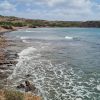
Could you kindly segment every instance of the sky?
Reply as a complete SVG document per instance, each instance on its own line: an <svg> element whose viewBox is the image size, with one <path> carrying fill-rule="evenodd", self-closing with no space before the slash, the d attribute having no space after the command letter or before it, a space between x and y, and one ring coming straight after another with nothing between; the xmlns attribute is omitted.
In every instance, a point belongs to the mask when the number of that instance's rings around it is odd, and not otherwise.
<svg viewBox="0 0 100 100"><path fill-rule="evenodd" d="M23 18L38 19L51 20L55 20L72 21L79 21L96 20L100 20L100 0L0 0L0 15L13 16L21 17Z"/></svg>

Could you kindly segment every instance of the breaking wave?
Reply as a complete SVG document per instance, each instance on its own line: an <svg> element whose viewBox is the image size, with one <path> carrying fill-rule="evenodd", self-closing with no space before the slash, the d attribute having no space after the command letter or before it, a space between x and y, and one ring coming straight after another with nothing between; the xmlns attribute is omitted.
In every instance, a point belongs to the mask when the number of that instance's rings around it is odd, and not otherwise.
<svg viewBox="0 0 100 100"><path fill-rule="evenodd" d="M23 50L18 54L19 56L18 62L11 76L9 76L8 80L12 80L13 86L16 86L17 84L22 82L26 80L27 79L32 81L39 90L39 95L42 95L44 99L45 100L64 100L68 99L71 100L89 100L89 98L93 98L89 96L91 95L92 97L92 92L88 91L87 86L92 85L93 85L94 79L92 79L88 82L82 82L81 77L74 73L73 68L66 63L68 62L56 63L55 63L50 60L43 58L41 58L41 54L38 52L37 48L31 47L29 47ZM100 86L99 85L96 87L99 91L100 90ZM30 75L30 77L25 77L28 75ZM90 82L91 80L91 84Z"/></svg>
<svg viewBox="0 0 100 100"><path fill-rule="evenodd" d="M72 40L73 38L74 37L65 36L65 39Z"/></svg>

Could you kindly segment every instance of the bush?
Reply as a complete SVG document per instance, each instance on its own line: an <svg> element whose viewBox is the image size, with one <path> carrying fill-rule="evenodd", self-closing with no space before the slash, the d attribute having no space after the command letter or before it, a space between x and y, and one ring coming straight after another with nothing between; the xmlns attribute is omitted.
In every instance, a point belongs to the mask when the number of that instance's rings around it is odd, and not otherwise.
<svg viewBox="0 0 100 100"><path fill-rule="evenodd" d="M13 29L12 26L8 25L10 26L7 25L3 26L5 25L1 26L6 29Z"/></svg>
<svg viewBox="0 0 100 100"><path fill-rule="evenodd" d="M10 91L6 90L4 92L6 100L24 100L24 96L23 93L17 91L13 91L9 90Z"/></svg>

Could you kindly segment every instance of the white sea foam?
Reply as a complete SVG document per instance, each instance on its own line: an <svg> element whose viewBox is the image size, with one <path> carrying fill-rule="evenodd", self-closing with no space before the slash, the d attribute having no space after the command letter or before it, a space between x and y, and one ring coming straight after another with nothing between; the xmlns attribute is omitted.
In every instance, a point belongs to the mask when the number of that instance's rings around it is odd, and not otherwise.
<svg viewBox="0 0 100 100"><path fill-rule="evenodd" d="M28 40L32 39L32 37L23 36L25 37L20 37L21 40L25 43L30 43Z"/></svg>
<svg viewBox="0 0 100 100"><path fill-rule="evenodd" d="M44 99L44 100L48 100L48 97L51 100L55 99L60 100L60 93L63 99L64 98L63 100L66 100L68 96L70 100L83 100L84 96L89 97L90 94L88 90L85 89L84 85L82 85L80 81L77 81L78 78L77 74L75 74L73 69L69 66L69 68L67 65L67 63L65 62L58 64L60 63L53 64L52 61L44 58L41 59L40 55L41 55L39 51L37 52L38 49L37 49L33 47L29 47L25 49L18 54L19 56L18 62L14 70L12 75L8 78L14 80L13 83L17 84L17 82L21 82L27 79L31 80L36 86L40 91ZM32 75L28 78L24 77L29 74ZM48 48L45 46L44 45L45 50ZM52 93L54 94L50 94L50 91L54 92ZM33 59L36 57L38 57L37 59ZM77 83L76 82L81 84L79 85L80 84L75 84ZM85 92L87 93L83 94L85 90ZM68 67L68 68L67 69L65 68ZM64 92L64 93L62 92L63 90ZM75 93L77 94L74 94Z"/></svg>
<svg viewBox="0 0 100 100"><path fill-rule="evenodd" d="M74 37L65 36L65 39L72 40L73 38Z"/></svg>
<svg viewBox="0 0 100 100"><path fill-rule="evenodd" d="M32 32L34 31L27 30L24 32Z"/></svg>
<svg viewBox="0 0 100 100"><path fill-rule="evenodd" d="M100 85L96 85L98 86L96 87L99 92L100 90Z"/></svg>
<svg viewBox="0 0 100 100"><path fill-rule="evenodd" d="M35 55L33 57L37 57L41 55L38 55L36 56L35 51L37 51L37 49L33 47L29 47L23 50L19 53L18 54L19 56L18 63L17 63L15 68L11 76L10 75L8 79L14 79L14 77L18 77L20 74L20 77L22 73L22 77L23 75L24 74L28 73L28 66L26 66L26 63L31 60L32 56L30 55Z"/></svg>
<svg viewBox="0 0 100 100"><path fill-rule="evenodd" d="M76 100L82 100L82 98L76 98Z"/></svg>
<svg viewBox="0 0 100 100"><path fill-rule="evenodd" d="M32 37L22 36L24 37L20 37L20 39L24 40L25 39L32 39Z"/></svg>
<svg viewBox="0 0 100 100"><path fill-rule="evenodd" d="M31 43L26 40L22 40L24 44L25 43Z"/></svg>
<svg viewBox="0 0 100 100"><path fill-rule="evenodd" d="M32 53L38 49L31 47L29 47L25 49L17 55L19 55L19 57L22 56L29 56L27 55L34 54Z"/></svg>

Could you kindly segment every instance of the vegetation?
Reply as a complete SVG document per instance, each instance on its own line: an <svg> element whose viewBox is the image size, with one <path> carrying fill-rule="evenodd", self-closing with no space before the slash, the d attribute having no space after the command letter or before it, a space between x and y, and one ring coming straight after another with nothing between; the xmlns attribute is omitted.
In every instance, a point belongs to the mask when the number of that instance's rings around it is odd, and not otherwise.
<svg viewBox="0 0 100 100"><path fill-rule="evenodd" d="M22 93L18 91L10 90L0 90L0 100L41 100L43 99L39 96L35 96L31 93Z"/></svg>
<svg viewBox="0 0 100 100"><path fill-rule="evenodd" d="M12 16L8 17L10 16L4 16L0 15L0 26L4 27L5 28L12 28L12 26L17 27L22 27L26 26L31 28L42 27L100 27L100 21L88 21L84 22L78 21L53 21L39 20L35 20L29 19L19 18Z"/></svg>
<svg viewBox="0 0 100 100"><path fill-rule="evenodd" d="M6 90L4 92L6 100L24 100L24 96L23 93L15 91L8 90L10 91Z"/></svg>

